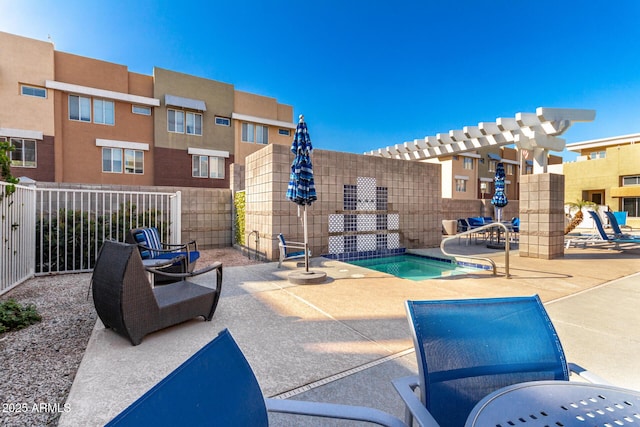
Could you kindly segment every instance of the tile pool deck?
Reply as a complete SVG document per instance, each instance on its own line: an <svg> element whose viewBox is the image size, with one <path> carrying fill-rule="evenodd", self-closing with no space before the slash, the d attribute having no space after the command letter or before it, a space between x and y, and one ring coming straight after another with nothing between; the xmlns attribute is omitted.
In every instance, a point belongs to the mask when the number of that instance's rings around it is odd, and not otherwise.
<svg viewBox="0 0 640 427"><path fill-rule="evenodd" d="M392 378L417 373L417 368L403 304L406 299L438 299L507 296L540 294L558 332L568 358L620 386L640 390L640 312L640 250L622 252L598 248L566 249L564 258L551 261L519 257L516 250L510 256L511 279L504 278L504 256L494 252L486 253L498 263L498 277L486 272L443 279L415 282L324 258L313 258L312 269L326 272L330 280L320 285L291 285L286 276L296 268L295 262L286 262L280 270L276 263L225 268L222 298L212 322L195 320L147 336L140 345L135 347L97 322L68 399L72 411L62 414L59 426L99 426L107 422L225 328L229 329L252 366L265 395L363 405L376 407L402 417L404 408L390 382ZM323 425L346 425L324 420L279 415L270 417L272 426ZM455 251L486 252L481 246L460 244ZM438 254L438 249L424 249L415 252ZM200 276L197 282L206 284L206 277Z"/></svg>

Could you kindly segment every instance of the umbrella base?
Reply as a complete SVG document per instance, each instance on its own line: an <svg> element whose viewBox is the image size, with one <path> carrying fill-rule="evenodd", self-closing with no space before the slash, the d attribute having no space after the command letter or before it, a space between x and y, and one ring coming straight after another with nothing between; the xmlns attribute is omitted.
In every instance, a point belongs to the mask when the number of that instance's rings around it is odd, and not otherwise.
<svg viewBox="0 0 640 427"><path fill-rule="evenodd" d="M299 285L320 284L325 282L327 276L325 272L321 272L311 271L307 272L305 271L295 271L288 275L289 282L295 284Z"/></svg>

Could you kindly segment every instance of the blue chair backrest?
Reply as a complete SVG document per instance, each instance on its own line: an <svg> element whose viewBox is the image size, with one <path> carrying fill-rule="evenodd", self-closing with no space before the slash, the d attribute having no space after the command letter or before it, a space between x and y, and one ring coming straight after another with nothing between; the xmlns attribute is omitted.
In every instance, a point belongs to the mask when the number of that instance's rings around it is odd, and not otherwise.
<svg viewBox="0 0 640 427"><path fill-rule="evenodd" d="M471 227L478 227L486 224L483 217L470 217L466 219L468 223Z"/></svg>
<svg viewBox="0 0 640 427"><path fill-rule="evenodd" d="M143 228L136 232L134 237L137 243L141 244L146 247L152 249L162 250L162 245L160 237L159 232L156 227L150 227L148 228ZM141 256L143 259L154 258L160 253L151 250L141 250Z"/></svg>
<svg viewBox="0 0 640 427"><path fill-rule="evenodd" d="M604 227L600 218L598 214L594 211L588 211L592 218L600 236L603 240L610 240L609 236L605 233Z"/></svg>
<svg viewBox="0 0 640 427"><path fill-rule="evenodd" d="M515 217L511 220L513 231L518 232L519 232L519 226L520 222L519 217Z"/></svg>
<svg viewBox="0 0 640 427"><path fill-rule="evenodd" d="M624 214L624 221L623 225L626 224L626 216L627 212L616 212L614 213L609 211L605 211L605 213L609 219L610 225L612 229L616 235L622 235L623 233L620 227L620 222L619 222L616 214Z"/></svg>
<svg viewBox="0 0 640 427"><path fill-rule="evenodd" d="M268 418L264 398L252 369L229 332L226 328L220 334L112 420L106 426L205 426L268 426Z"/></svg>
<svg viewBox="0 0 640 427"><path fill-rule="evenodd" d="M407 310L410 323L413 329L415 350L418 361L422 402L441 426L464 426L466 418L475 404L488 394L502 387L516 383L539 380L568 380L569 374L565 357L557 334L538 296L526 297L432 301L407 301Z"/></svg>

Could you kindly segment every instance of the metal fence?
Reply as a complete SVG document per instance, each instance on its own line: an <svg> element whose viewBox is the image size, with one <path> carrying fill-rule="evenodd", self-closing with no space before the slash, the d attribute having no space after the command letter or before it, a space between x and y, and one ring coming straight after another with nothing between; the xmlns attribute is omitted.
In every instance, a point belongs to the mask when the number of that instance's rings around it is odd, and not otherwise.
<svg viewBox="0 0 640 427"><path fill-rule="evenodd" d="M0 181L0 291L0 295L34 275L35 267L35 216L36 194L33 188L16 185L14 194L6 195L8 184Z"/></svg>
<svg viewBox="0 0 640 427"><path fill-rule="evenodd" d="M2 202L2 231L3 245L1 259L2 282L0 286L0 294L34 275L85 272L92 271L100 248L104 240L124 241L129 230L138 227L157 227L164 242L177 244L181 239L181 192L170 193L51 188L31 188L18 186L18 191ZM11 211L11 206L20 205L20 218ZM15 219L5 220L4 216ZM19 223L15 228L12 223Z"/></svg>

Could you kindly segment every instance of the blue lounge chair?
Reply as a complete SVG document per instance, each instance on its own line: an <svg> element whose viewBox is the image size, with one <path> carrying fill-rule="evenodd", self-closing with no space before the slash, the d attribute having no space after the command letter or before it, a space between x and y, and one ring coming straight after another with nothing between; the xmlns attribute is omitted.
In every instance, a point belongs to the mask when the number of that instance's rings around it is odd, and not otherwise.
<svg viewBox="0 0 640 427"><path fill-rule="evenodd" d="M249 364L228 330L225 329L215 338L108 423L108 427L123 426L251 426L259 427L268 425L268 412L274 412L369 422L380 425L394 427L406 427L402 421L380 410L356 406L278 399L264 398L256 378Z"/></svg>
<svg viewBox="0 0 640 427"><path fill-rule="evenodd" d="M588 211L594 221L595 226L598 232L600 239L599 243L606 243L615 245L615 249L635 249L637 245L640 245L640 238L628 237L621 237L611 236L606 233L604 229L604 226L599 216L596 212L592 211Z"/></svg>
<svg viewBox="0 0 640 427"><path fill-rule="evenodd" d="M536 294L530 297L520 297L433 301L407 301L406 308L415 346L419 375L394 380L394 385L404 401L407 409L405 422L410 426L414 419L422 426L438 425L445 427L461 427L474 406L489 393L506 386L522 382L542 380L568 380L570 370L592 382L607 383L575 364L567 364L558 336L539 298ZM418 397L414 391L417 387L420 392Z"/></svg>
<svg viewBox="0 0 640 427"><path fill-rule="evenodd" d="M614 212L609 211L605 211L605 213L609 219L609 223L611 227L614 232L614 238L632 239L637 238L622 232L620 222L619 224L618 219ZM625 214L627 212L622 212ZM620 212L615 212L618 213ZM626 219L626 214L625 217Z"/></svg>
<svg viewBox="0 0 640 427"><path fill-rule="evenodd" d="M280 233L278 234L279 250L279 259L278 268L280 268L283 261L297 259L301 259L305 257L305 251L304 253L305 244L302 242L286 242L284 236ZM288 250L292 248L293 249L301 249L303 250L294 251ZM309 249L309 257L311 257L311 252Z"/></svg>

